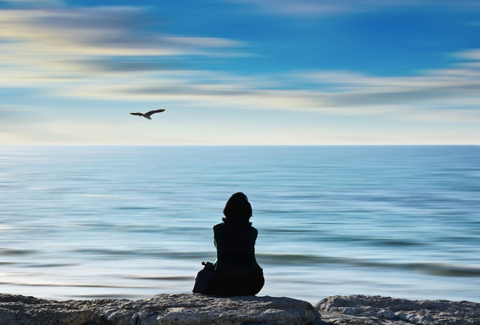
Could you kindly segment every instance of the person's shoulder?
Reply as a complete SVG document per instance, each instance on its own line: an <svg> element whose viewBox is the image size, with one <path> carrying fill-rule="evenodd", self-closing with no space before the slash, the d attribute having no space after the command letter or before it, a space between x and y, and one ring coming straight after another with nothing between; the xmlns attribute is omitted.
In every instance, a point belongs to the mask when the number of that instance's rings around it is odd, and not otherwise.
<svg viewBox="0 0 480 325"><path fill-rule="evenodd" d="M222 223L219 223L215 225L214 226L213 228L214 230L219 229L223 229L221 228L225 227L225 223L221 222Z"/></svg>

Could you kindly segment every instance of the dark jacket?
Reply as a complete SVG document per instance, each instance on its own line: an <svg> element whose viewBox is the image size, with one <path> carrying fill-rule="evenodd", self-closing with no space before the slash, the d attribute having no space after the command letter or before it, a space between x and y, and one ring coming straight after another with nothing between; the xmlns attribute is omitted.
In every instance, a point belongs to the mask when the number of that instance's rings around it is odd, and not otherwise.
<svg viewBox="0 0 480 325"><path fill-rule="evenodd" d="M256 273L261 273L262 271L255 258L255 244L258 232L250 223L238 223L224 222L214 226L214 241L217 251L217 259L215 263L215 272L223 274L238 275Z"/></svg>
<svg viewBox="0 0 480 325"><path fill-rule="evenodd" d="M233 223L226 221L225 223L221 223L214 226L214 239L217 250L217 260L214 265L215 270L212 278L208 283L205 293L214 295L225 296L235 296L256 295L263 288L265 281L262 270L255 259L255 251L254 247L258 232L250 223Z"/></svg>

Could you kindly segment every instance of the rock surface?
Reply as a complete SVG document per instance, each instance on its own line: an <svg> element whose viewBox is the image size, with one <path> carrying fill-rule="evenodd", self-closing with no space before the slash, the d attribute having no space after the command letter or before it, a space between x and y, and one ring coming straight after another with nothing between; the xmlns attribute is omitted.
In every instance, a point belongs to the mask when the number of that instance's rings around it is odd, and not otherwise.
<svg viewBox="0 0 480 325"><path fill-rule="evenodd" d="M308 325L457 325L480 324L480 304L466 301L456 302L441 300L412 300L375 296L354 295L350 296L335 296L323 299L313 307L309 302L283 297L240 297L222 298L192 294L161 294L144 300L108 299L55 301L17 295L0 294L0 325L141 325L170 324L201 325L205 324L240 325Z"/></svg>
<svg viewBox="0 0 480 325"><path fill-rule="evenodd" d="M399 299L377 296L351 295L353 296L335 296L324 299L318 302L315 306L322 316L322 321L328 324L343 325L371 325L375 324L404 325L410 325L414 324L425 325L464 325L473 324L480 325L480 303L476 303L465 301L456 302L443 300L415 300Z"/></svg>
<svg viewBox="0 0 480 325"><path fill-rule="evenodd" d="M16 295L0 294L0 325L128 325L180 324L197 325L204 324L241 325L279 324L290 325L312 324L319 320L319 314L310 303L290 298L260 297L242 297L220 298L195 294L161 294L144 300L109 299L54 301Z"/></svg>

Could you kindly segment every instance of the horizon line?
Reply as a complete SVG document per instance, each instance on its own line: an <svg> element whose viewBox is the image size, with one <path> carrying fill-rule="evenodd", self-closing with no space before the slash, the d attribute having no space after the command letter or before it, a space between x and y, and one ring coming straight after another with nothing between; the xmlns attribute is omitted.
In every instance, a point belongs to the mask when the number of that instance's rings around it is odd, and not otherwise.
<svg viewBox="0 0 480 325"><path fill-rule="evenodd" d="M354 147L352 146L364 147L371 146L369 147L377 146L375 147L384 146L458 146L480 146L480 144L0 144L0 147L4 147L8 146L12 147L17 146L15 147L54 146L79 146L77 147L85 146L128 146L132 147L136 146L143 147L149 146L180 147L244 147L304 147L339 146L347 146Z"/></svg>

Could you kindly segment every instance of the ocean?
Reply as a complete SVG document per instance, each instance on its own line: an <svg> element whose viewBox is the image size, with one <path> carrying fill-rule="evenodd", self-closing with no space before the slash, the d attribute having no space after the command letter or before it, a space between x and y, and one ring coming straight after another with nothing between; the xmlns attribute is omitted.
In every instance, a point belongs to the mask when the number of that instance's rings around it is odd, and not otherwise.
<svg viewBox="0 0 480 325"><path fill-rule="evenodd" d="M258 296L287 296L315 303L328 296L357 294L378 295L412 299L438 299L480 301L480 146L0 146L0 292L27 295L58 300L104 298L140 299L163 293L191 293L195 275L202 268L201 261L215 261L212 227L221 221L223 207L231 194L241 191L247 195L253 207L252 223L259 231L256 247L257 260L264 270L266 284Z"/></svg>

